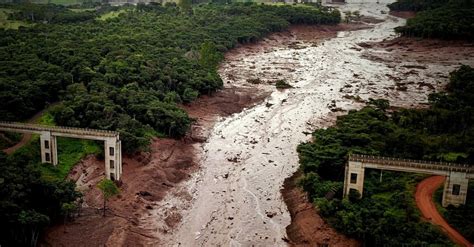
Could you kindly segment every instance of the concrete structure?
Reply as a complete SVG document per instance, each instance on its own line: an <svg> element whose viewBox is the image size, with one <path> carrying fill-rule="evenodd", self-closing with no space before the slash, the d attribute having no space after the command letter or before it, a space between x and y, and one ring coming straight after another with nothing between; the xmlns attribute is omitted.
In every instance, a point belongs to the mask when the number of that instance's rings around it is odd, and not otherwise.
<svg viewBox="0 0 474 247"><path fill-rule="evenodd" d="M122 172L122 165L121 142L119 139L119 133L114 131L110 131L90 129L77 128L54 126L48 126L33 124L6 122L0 122L0 131L5 131L23 133L30 133L40 135L41 156L41 161L44 163L50 163L54 165L58 165L57 144L56 137L66 137L84 139L104 141L105 173L107 178L113 180L120 180Z"/></svg>
<svg viewBox="0 0 474 247"><path fill-rule="evenodd" d="M355 190L359 192L362 197L363 192L364 178L365 168L379 169L384 170L408 172L420 173L434 175L441 175L447 177L444 187L442 203L443 207L450 205L458 206L466 203L467 191L469 180L474 178L474 168L472 165L438 162L434 162L383 157L351 154L345 169L344 192L344 197L349 195L350 190Z"/></svg>

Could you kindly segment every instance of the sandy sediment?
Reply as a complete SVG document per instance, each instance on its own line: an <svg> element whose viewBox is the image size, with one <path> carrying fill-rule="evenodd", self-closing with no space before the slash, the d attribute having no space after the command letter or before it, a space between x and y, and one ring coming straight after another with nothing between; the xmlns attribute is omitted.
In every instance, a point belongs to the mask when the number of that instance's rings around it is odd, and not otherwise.
<svg viewBox="0 0 474 247"><path fill-rule="evenodd" d="M188 179L190 175L199 168L197 157L199 143L206 141L209 131L218 118L230 115L254 104L266 97L265 92L258 92L248 87L242 88L228 87L210 96L203 96L191 105L182 106L196 122L192 127L192 131L182 139L154 138L149 151L129 156L123 156L123 175L120 187L121 192L119 196L111 200L108 206L107 217L102 217L100 211L103 202L100 192L95 185L104 177L103 160L99 160L93 156L88 156L75 166L69 175L70 179L76 182L78 189L84 193L82 215L73 221L63 225L57 225L48 230L43 242L57 246L97 246L101 245L114 246L133 246L159 243L159 239L156 235L156 229L146 229L141 224L142 218L149 216L151 211L156 208L159 201L174 187L182 181ZM159 230L165 235L168 228L172 228L180 222L181 216L176 212L169 212L162 219L165 227ZM193 195L185 194L179 194L181 198L191 199ZM84 239L85 234L88 238Z"/></svg>
<svg viewBox="0 0 474 247"><path fill-rule="evenodd" d="M341 236L327 226L309 205L297 187L286 187L283 197L280 191L286 179L298 169L296 145L311 138L308 134L316 128L329 127L338 115L362 107L369 98L387 98L395 107L417 107L426 103L428 94L442 89L446 83L449 72L460 65L451 61L445 62L412 59L407 55L399 57L396 50L388 50L382 44L397 37L392 28L403 24L404 20L384 14L385 4L342 5L343 9L360 10L363 15L370 16L364 24L316 27L296 26L285 32L274 34L258 43L241 46L227 53L219 72L224 81L225 88L212 96L203 96L197 102L183 107L197 122L188 136L180 140L154 139L149 152L124 158L122 194L110 202L109 216L105 219L96 212L102 201L95 185L103 175L102 161L89 157L70 174L85 194L85 210L83 216L71 223L55 227L48 232L44 241L61 245L84 245L84 234L98 245L171 245L194 246L219 245L254 245L279 246L291 241L296 244L315 243L334 238L337 243L350 246L354 241ZM293 89L275 90L275 80L284 80L292 85ZM299 216L286 206L301 208L303 213Z"/></svg>

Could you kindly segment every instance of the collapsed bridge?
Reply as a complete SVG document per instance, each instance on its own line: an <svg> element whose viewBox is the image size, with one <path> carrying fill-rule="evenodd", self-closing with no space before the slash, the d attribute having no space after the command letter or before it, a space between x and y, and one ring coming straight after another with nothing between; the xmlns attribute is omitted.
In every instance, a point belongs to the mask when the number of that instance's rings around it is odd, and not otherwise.
<svg viewBox="0 0 474 247"><path fill-rule="evenodd" d="M363 192L364 176L365 168L418 173L434 175L441 175L447 177L444 187L442 201L442 206L446 207L449 205L464 205L466 202L469 179L474 179L474 168L472 165L440 162L434 162L419 160L413 160L375 156L351 154L345 168L344 191L344 197L348 196L351 190L357 190L362 197Z"/></svg>
<svg viewBox="0 0 474 247"><path fill-rule="evenodd" d="M115 131L99 130L95 129L79 128L55 126L49 126L34 124L10 122L0 122L0 131L23 133L37 134L40 136L41 160L44 163L50 163L56 166L58 164L57 145L56 137L65 137L81 139L104 141L105 174L107 178L113 180L120 180L122 172L122 163L121 142L119 138L119 133Z"/></svg>

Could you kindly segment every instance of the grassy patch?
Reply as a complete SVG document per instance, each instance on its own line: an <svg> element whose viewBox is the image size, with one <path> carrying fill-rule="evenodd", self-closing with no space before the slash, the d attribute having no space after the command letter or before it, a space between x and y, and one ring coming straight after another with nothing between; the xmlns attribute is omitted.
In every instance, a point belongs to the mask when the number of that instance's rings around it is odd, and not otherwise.
<svg viewBox="0 0 474 247"><path fill-rule="evenodd" d="M26 27L34 25L22 21L12 20L8 20L8 15L14 11L13 9L0 8L0 29L17 29L20 27Z"/></svg>
<svg viewBox="0 0 474 247"><path fill-rule="evenodd" d="M55 124L54 118L52 114L49 112L45 112L37 121L38 124L46 125L50 126L54 126Z"/></svg>
<svg viewBox="0 0 474 247"><path fill-rule="evenodd" d="M93 8L82 8L84 9L80 8L82 9L73 8L69 8L70 11L78 13L82 12L91 11L95 11L95 9Z"/></svg>
<svg viewBox="0 0 474 247"><path fill-rule="evenodd" d="M128 10L124 9L121 9L117 11L112 11L104 14L97 18L97 20L100 20L105 21L105 20L114 18L118 17L121 13L124 13Z"/></svg>
<svg viewBox="0 0 474 247"><path fill-rule="evenodd" d="M82 140L67 138L63 138L57 137L58 153L58 161L59 161L57 166L53 166L50 164L41 164L40 169L44 178L47 180L60 180L65 179L68 174L73 167L84 157L89 154L99 154L101 151L101 145L93 141L87 140Z"/></svg>
<svg viewBox="0 0 474 247"><path fill-rule="evenodd" d="M31 141L14 153L30 153L35 162L37 162L43 178L50 181L55 180L64 180L70 171L81 159L90 154L99 154L102 150L102 145L94 141L59 137L57 138L58 156L58 165L54 166L51 164L40 164L39 139L39 135L33 135ZM49 111L45 111L41 117L35 122L39 124L52 126L56 124L52 115Z"/></svg>

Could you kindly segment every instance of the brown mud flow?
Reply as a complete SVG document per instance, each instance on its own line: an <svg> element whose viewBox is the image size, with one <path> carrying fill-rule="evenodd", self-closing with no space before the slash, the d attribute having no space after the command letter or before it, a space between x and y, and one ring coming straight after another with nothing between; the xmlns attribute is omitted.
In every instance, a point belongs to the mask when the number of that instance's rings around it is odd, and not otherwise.
<svg viewBox="0 0 474 247"><path fill-rule="evenodd" d="M331 235L320 234L323 240L330 236L349 246L354 241L335 234L315 213L313 218L291 216L280 191L286 178L291 177L298 167L296 145L311 138L306 134L317 128L329 127L337 116L351 109L358 109L370 98L386 98L396 107L418 107L426 103L428 94L442 89L446 83L449 72L458 66L458 62L433 60L405 60L409 55L398 57L398 50L389 50L378 43L396 38L393 28L404 24L404 20L387 15L386 0L380 3L340 5L341 10L358 10L368 18L366 23L333 27L294 27L286 32L275 34L258 43L242 46L227 53L219 72L226 87L212 97L204 96L190 106L183 106L197 122L189 136L181 140L159 139L154 140L149 152L124 158L122 194L110 203L109 216L104 219L94 211L101 206L101 197L95 186L102 176L103 163L91 157L83 161L70 175L84 191L86 209L82 217L71 223L51 229L46 236L46 242L69 246L94 245L124 246L131 245L197 246L232 245L286 246L290 238L295 244L320 240L307 235L327 228ZM306 211L305 217L314 214L294 186L286 202ZM286 90L275 90L274 80L284 80L294 87ZM287 227L292 221L303 230L287 234ZM306 222L320 224L313 228L305 228ZM473 63L472 58L464 58L468 62ZM294 239L293 234L301 236Z"/></svg>
<svg viewBox="0 0 474 247"><path fill-rule="evenodd" d="M84 208L79 218L67 224L55 226L47 232L44 243L59 246L97 246L101 245L114 246L134 246L153 243L159 243L159 238L154 236L155 232L143 228L140 223L142 217L148 215L150 210L156 207L156 202L161 201L168 191L181 181L187 179L199 166L196 157L196 149L199 143L206 141L208 133L219 116L226 116L240 111L245 107L249 107L265 98L267 94L244 88L232 88L228 87L210 96L203 96L191 105L182 106L196 122L188 136L180 140L162 138L153 140L149 152L124 157L123 164L123 175L120 195L116 199L112 199L108 205L109 209L105 218L98 212L102 204L101 194L96 185L104 176L103 171L103 161L99 160L92 156L83 159L69 174L69 178L76 182L78 189L84 193ZM180 221L181 217L178 213L171 213L162 219L167 227L172 228ZM191 199L192 195L180 195Z"/></svg>
<svg viewBox="0 0 474 247"><path fill-rule="evenodd" d="M372 17L365 27L331 33L328 28L295 27L287 32L273 35L259 43L238 48L228 53L220 71L221 77L233 85L253 85L261 91L272 91L271 95L261 104L221 120L214 126L207 141L203 143L200 162L202 169L192 175L191 179L175 187L160 203L160 210L180 213L182 219L175 229L165 229L169 234L156 234L164 240L165 245L190 246L228 245L233 246L286 246L289 238L286 227L290 224L292 219L280 191L285 179L293 174L299 165L295 146L311 137L305 134L317 128L329 127L334 121L336 116L361 107L370 98L387 98L394 107L418 107L426 105L428 93L442 90L447 81L447 75L460 64L451 60L442 63L438 60L419 62L415 59L411 60L400 59L396 54L382 47L373 47L365 44L387 41L398 37L392 29L403 24L405 20L387 15L386 1L382 3L350 4L339 7L343 10L359 10L363 15ZM163 229L160 218L165 214L157 210L151 213L157 215L143 220L148 228ZM284 80L294 87L287 90L275 90L274 80ZM179 194L191 194L193 199L180 198ZM371 59L368 55L386 59L382 60ZM464 59L472 63L472 58ZM310 228L302 232L312 232Z"/></svg>

